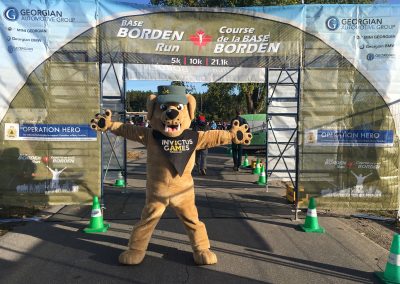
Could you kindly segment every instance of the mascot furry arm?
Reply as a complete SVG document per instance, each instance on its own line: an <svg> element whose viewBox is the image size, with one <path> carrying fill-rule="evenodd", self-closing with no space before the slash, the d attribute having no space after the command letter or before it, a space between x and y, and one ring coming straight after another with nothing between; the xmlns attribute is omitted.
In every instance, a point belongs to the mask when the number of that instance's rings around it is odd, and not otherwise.
<svg viewBox="0 0 400 284"><path fill-rule="evenodd" d="M133 228L127 250L120 255L119 260L122 264L134 265L141 263L144 257L153 231L167 206L171 206L184 224L191 243L195 263L199 265L213 264L217 263L217 257L210 249L210 245L205 225L199 220L197 209L195 205L194 184L191 173L195 162L195 150L197 149L213 147L234 142L238 144L249 144L252 137L247 131L248 125L239 126L239 122L235 121L230 131L220 130L212 130L204 132L196 132L188 129L195 116L196 101L194 97L186 93L185 87L177 86L159 86L159 96L150 95L147 102L148 116L152 128L147 128L111 121L112 113L109 109L103 114L97 114L91 122L91 127L96 130L104 132L109 130L116 135L142 143L147 149L147 167L146 202L142 212L141 219Z"/></svg>

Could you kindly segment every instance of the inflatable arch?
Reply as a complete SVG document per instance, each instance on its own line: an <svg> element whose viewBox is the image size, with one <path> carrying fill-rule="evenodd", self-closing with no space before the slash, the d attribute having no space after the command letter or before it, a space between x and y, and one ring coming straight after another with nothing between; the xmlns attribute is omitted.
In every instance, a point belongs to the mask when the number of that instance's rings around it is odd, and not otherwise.
<svg viewBox="0 0 400 284"><path fill-rule="evenodd" d="M39 1L3 1L0 5L3 19L2 26L1 72L0 129L2 170L0 176L1 201L10 204L29 199L31 203L90 203L93 194L99 194L101 186L101 161L100 140L87 124L103 103L102 98L109 96L119 96L123 93L125 80L175 80L193 82L240 82L269 83L277 80L280 73L273 70L300 70L294 76L299 83L294 91L285 88L285 81L275 95L278 100L271 100L270 110L288 112L285 97L299 95L296 121L282 115L276 120L271 116L271 128L276 130L295 123L297 141L288 157L281 156L277 159L296 166L295 176L301 202L306 202L309 196L319 196L321 205L325 207L335 206L380 209L396 209L398 205L398 185L399 181L398 104L399 68L394 64L400 53L397 45L400 7L396 5L316 5L279 7L215 8L155 8L111 1L59 1L46 5ZM278 157L282 149L271 143L269 165L274 163L274 152Z"/></svg>

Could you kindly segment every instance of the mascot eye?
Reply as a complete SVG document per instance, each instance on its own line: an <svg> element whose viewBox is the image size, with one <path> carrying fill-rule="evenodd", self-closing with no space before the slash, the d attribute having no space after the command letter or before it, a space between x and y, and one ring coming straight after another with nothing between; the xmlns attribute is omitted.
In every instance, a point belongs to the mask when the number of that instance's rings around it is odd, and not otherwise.
<svg viewBox="0 0 400 284"><path fill-rule="evenodd" d="M183 104L179 104L177 107L178 110L183 110L184 109L184 105Z"/></svg>
<svg viewBox="0 0 400 284"><path fill-rule="evenodd" d="M160 107L161 110L165 111L167 109L167 105L163 104L161 104Z"/></svg>

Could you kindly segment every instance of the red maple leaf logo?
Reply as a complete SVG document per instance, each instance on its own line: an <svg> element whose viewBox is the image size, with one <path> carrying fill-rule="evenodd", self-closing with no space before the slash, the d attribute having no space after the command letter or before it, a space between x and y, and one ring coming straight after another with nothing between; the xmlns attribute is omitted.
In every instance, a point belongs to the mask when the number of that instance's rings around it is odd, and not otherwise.
<svg viewBox="0 0 400 284"><path fill-rule="evenodd" d="M197 30L195 34L194 35L190 35L190 40L196 45L200 47L207 45L212 39L213 38L209 35L206 35L204 31L202 30Z"/></svg>
<svg viewBox="0 0 400 284"><path fill-rule="evenodd" d="M354 161L347 161L346 163L346 167L349 168L349 169L354 167Z"/></svg>

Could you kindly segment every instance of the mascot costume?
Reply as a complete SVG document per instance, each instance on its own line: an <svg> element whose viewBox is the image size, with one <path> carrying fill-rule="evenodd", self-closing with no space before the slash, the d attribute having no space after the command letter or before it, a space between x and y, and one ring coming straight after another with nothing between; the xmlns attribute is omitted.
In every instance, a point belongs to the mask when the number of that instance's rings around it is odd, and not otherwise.
<svg viewBox="0 0 400 284"><path fill-rule="evenodd" d="M191 174L195 161L195 150L227 144L233 142L239 144L249 144L252 137L248 130L248 125L241 125L235 120L230 130L214 130L203 132L196 132L189 129L191 122L195 117L196 100L192 95L187 94L184 86L171 86L158 86L158 95L153 94L148 97L147 103L148 117L151 128L137 126L111 121L112 114L110 110L106 110L104 114L97 114L91 122L91 127L96 130L104 132L109 130L114 134L141 143L147 147L147 169L146 202L142 212L141 219L134 227L128 245L128 249L119 256L119 262L123 264L134 265L141 263L144 258L151 236L156 226L167 206L171 206L184 225L191 243L195 263L199 265L217 264L217 257L210 249L210 245L205 225L199 220L197 209L195 205L194 182Z"/></svg>

